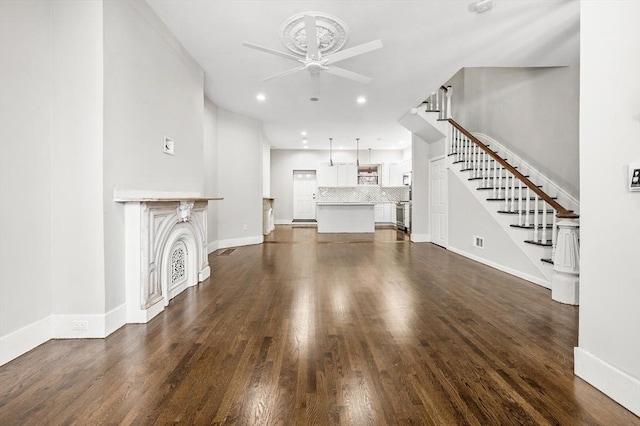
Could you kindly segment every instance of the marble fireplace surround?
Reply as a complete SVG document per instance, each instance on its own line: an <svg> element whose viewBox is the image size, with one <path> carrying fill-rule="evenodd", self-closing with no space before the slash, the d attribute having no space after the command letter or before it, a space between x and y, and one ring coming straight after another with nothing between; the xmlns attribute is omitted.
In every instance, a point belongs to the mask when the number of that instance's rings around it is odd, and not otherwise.
<svg viewBox="0 0 640 426"><path fill-rule="evenodd" d="M124 203L125 213L125 275L127 318L127 323L145 323L163 311L171 299L189 287L196 285L208 278L210 274L207 246L207 215L208 201L223 200L217 197L203 197L199 193L183 192L116 191L114 193L114 202Z"/></svg>

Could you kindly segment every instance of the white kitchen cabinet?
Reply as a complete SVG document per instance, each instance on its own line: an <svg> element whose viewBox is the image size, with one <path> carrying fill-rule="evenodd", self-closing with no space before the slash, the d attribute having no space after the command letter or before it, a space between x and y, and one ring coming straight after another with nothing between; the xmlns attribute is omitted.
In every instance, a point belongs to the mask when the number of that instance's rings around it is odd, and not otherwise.
<svg viewBox="0 0 640 426"><path fill-rule="evenodd" d="M380 223L384 222L384 204L376 204L374 210L374 219L376 223Z"/></svg>
<svg viewBox="0 0 640 426"><path fill-rule="evenodd" d="M355 163L340 163L335 165L337 172L337 186L357 186L357 167Z"/></svg>
<svg viewBox="0 0 640 426"><path fill-rule="evenodd" d="M376 223L391 224L395 224L396 219L396 215L395 204L388 203L386 204L376 204L374 211L375 221Z"/></svg>
<svg viewBox="0 0 640 426"><path fill-rule="evenodd" d="M317 186L337 186L337 166L331 166L327 163L322 163L317 166L316 171L316 176Z"/></svg>

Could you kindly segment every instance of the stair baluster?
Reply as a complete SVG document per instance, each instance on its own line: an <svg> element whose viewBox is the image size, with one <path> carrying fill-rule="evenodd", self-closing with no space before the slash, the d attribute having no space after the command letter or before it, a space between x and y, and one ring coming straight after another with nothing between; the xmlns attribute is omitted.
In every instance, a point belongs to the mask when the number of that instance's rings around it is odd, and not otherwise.
<svg viewBox="0 0 640 426"><path fill-rule="evenodd" d="M523 207L522 190L522 185L519 185L518 188L518 225L522 227L523 222L522 207Z"/></svg>
<svg viewBox="0 0 640 426"><path fill-rule="evenodd" d="M551 257L552 261L555 259L557 240L558 229L557 224L557 213L555 209L553 210L552 227L552 252Z"/></svg>
<svg viewBox="0 0 640 426"><path fill-rule="evenodd" d="M494 161L493 164L493 183L492 181L493 188L492 195L494 199L498 198L498 189L497 189L499 184L498 175L498 163Z"/></svg>
<svg viewBox="0 0 640 426"><path fill-rule="evenodd" d="M524 224L526 228L531 226L531 222L530 218L531 214L530 209L530 200L531 196L530 189L528 186L526 189L526 193L525 214L525 220Z"/></svg>
<svg viewBox="0 0 640 426"><path fill-rule="evenodd" d="M511 193L511 203L510 212L515 212L516 207L515 203L516 193L516 180L515 175L512 175L511 182L511 188L512 186Z"/></svg>
<svg viewBox="0 0 640 426"><path fill-rule="evenodd" d="M509 211L509 195L508 176L508 172L505 168L504 170L505 174L504 179L504 199L505 201L504 206L504 210L505 212ZM501 185L503 181L502 178L502 168L501 171L501 179L500 183Z"/></svg>
<svg viewBox="0 0 640 426"><path fill-rule="evenodd" d="M488 189L489 185L489 166L490 168L488 155L483 150L482 154L483 158L483 187Z"/></svg>
<svg viewBox="0 0 640 426"><path fill-rule="evenodd" d="M466 169L470 169L471 146L470 140L469 139L465 137L465 147L466 145L465 152L465 167Z"/></svg>
<svg viewBox="0 0 640 426"><path fill-rule="evenodd" d="M539 209L539 201L540 197L536 195L534 202L534 207L533 211L534 217L534 222L533 241L538 241L539 237L539 216L540 218Z"/></svg>
<svg viewBox="0 0 640 426"><path fill-rule="evenodd" d="M543 244L545 244L547 240L547 209L547 203L543 201L542 206L542 229L540 241Z"/></svg>

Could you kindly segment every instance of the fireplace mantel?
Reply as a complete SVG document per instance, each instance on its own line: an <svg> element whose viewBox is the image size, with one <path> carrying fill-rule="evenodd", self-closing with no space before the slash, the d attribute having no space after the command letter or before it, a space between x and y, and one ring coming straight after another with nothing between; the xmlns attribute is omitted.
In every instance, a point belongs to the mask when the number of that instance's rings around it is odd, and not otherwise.
<svg viewBox="0 0 640 426"><path fill-rule="evenodd" d="M124 237L125 243L125 279L127 303L127 323L145 323L161 312L171 299L187 288L206 280L210 274L207 246L207 210L209 201L223 200L221 197L205 197L196 193L175 192L114 191L114 202L124 203L125 217Z"/></svg>

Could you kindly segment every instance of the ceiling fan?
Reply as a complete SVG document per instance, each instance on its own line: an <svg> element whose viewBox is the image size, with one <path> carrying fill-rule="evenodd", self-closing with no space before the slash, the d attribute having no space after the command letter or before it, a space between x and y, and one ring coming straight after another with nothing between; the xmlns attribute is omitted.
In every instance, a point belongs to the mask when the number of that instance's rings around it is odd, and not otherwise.
<svg viewBox="0 0 640 426"><path fill-rule="evenodd" d="M306 12L294 16L286 21L281 28L281 37L285 45L293 54L246 42L242 42L243 46L269 53L299 62L299 66L267 77L261 80L264 82L301 71L306 70L310 73L312 79L316 84L321 71L363 83L369 83L372 79L364 75L333 65L337 62L382 48L382 42L378 40L365 43L348 49L340 50L346 41L348 30L345 24L338 18L328 14L319 12Z"/></svg>

